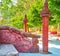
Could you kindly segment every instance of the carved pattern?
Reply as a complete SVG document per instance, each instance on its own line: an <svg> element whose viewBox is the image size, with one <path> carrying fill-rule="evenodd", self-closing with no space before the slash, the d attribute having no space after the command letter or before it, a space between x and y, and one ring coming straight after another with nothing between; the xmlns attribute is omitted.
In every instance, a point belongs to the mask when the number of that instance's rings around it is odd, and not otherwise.
<svg viewBox="0 0 60 56"><path fill-rule="evenodd" d="M18 51L23 52L30 52L31 48L33 47L33 43L34 43L31 39L31 42L28 37L33 38L39 38L40 36L29 33L22 31L18 29L13 28L8 26L0 26L0 44L5 44L3 43L8 44L13 44L15 46ZM36 41L36 40L35 39L35 41ZM36 44L37 46L37 43Z"/></svg>

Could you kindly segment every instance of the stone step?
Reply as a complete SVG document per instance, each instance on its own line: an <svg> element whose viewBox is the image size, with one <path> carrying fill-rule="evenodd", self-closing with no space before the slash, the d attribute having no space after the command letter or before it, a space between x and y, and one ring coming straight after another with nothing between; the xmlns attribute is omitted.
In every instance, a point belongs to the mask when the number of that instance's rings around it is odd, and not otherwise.
<svg viewBox="0 0 60 56"><path fill-rule="evenodd" d="M18 56L18 52L12 44L0 44L0 56Z"/></svg>

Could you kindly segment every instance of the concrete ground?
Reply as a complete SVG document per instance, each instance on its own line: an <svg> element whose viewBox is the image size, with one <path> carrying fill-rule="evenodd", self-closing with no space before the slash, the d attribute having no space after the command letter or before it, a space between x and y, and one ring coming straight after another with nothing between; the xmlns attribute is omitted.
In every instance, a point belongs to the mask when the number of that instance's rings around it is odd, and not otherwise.
<svg viewBox="0 0 60 56"><path fill-rule="evenodd" d="M54 39L53 39L49 41L49 52L51 52L51 54L47 54L35 53L19 53L19 56L60 56L60 40ZM42 49L42 43L39 43L40 49Z"/></svg>

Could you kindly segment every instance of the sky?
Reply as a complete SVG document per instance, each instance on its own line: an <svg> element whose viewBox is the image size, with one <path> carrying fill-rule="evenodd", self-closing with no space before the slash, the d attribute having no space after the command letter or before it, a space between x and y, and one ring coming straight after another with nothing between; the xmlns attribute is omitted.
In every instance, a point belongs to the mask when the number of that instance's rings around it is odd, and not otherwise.
<svg viewBox="0 0 60 56"><path fill-rule="evenodd" d="M1 3L1 0L0 1Z"/></svg>
<svg viewBox="0 0 60 56"><path fill-rule="evenodd" d="M12 2L16 3L18 1L16 0L12 0ZM1 3L2 0L0 0Z"/></svg>
<svg viewBox="0 0 60 56"><path fill-rule="evenodd" d="M15 4L13 5L16 5L17 1L18 0L13 0L11 1Z"/></svg>
<svg viewBox="0 0 60 56"><path fill-rule="evenodd" d="M12 0L12 2L17 2L17 0Z"/></svg>

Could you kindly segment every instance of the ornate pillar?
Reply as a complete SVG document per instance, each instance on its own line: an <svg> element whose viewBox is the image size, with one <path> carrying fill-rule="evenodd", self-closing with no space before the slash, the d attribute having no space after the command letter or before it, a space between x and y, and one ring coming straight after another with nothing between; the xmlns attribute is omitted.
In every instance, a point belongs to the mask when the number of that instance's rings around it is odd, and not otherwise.
<svg viewBox="0 0 60 56"><path fill-rule="evenodd" d="M44 5L43 10L42 10L40 15L42 18L42 22L43 28L42 32L43 32L42 38L43 46L43 53L48 53L48 23L50 15L50 10L48 8L48 2L45 0L44 1Z"/></svg>
<svg viewBox="0 0 60 56"><path fill-rule="evenodd" d="M25 13L25 17L23 21L24 23L24 31L27 32L27 24L28 20L27 19L27 15Z"/></svg>

